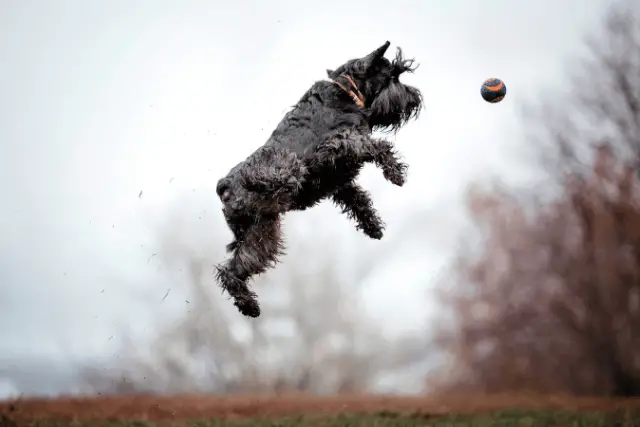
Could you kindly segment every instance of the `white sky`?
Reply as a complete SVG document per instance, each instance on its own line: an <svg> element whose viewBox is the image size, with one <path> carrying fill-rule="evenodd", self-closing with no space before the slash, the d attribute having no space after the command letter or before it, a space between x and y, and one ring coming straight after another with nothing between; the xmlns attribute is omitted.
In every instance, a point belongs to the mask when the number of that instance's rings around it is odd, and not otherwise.
<svg viewBox="0 0 640 427"><path fill-rule="evenodd" d="M384 182L380 171L368 167L360 182L373 192L375 203L388 224L387 238L392 239L408 213L423 218L423 233L410 245L399 244L371 281L366 304L376 318L389 318L389 330L419 327L430 307L423 302L423 289L451 253L462 215L460 200L465 184L495 175L513 183L531 178L518 157L518 111L524 101L564 83L563 66L579 45L584 32L599 20L606 0L448 0L354 0L346 2L108 0L3 0L0 5L0 192L4 202L0 230L0 355L76 360L112 351L121 326L143 325L167 290L156 282L158 267L146 261L152 252L153 220L163 217L176 197L197 192L184 207L185 216L194 219L205 211L216 233L226 233L213 187L227 170L264 142L282 116L314 81L325 78L325 70L365 54L388 39L422 64L415 74L403 80L422 89L426 106L421 118L398 133L397 146L411 165L409 183L401 189ZM288 242L328 237L358 249L375 246L332 206L326 205L287 218ZM487 77L500 77L508 87L507 99L497 105L486 104L479 96L480 83ZM392 286L398 295L388 296Z"/></svg>

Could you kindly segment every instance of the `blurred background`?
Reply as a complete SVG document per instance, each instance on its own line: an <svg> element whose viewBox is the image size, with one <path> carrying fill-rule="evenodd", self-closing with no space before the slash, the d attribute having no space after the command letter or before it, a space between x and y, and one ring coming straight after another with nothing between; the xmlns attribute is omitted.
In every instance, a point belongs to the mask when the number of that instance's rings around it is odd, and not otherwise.
<svg viewBox="0 0 640 427"><path fill-rule="evenodd" d="M522 2L503 0L417 0L340 2L111 0L3 0L0 4L0 192L3 202L0 225L0 399L14 396L140 392L169 393L200 392L231 393L301 391L320 394L361 392L402 393L533 391L630 396L640 394L640 211L638 188L640 138L640 9L637 1L578 0ZM325 79L325 70L365 54L388 39L422 65L403 81L424 91L424 113L394 138L410 166L409 182L401 189L385 182L380 171L368 166L360 178L388 225L383 241L370 241L328 202L306 212L288 214L284 220L288 251L280 264L253 282L264 311L258 320L243 319L213 281L213 266L223 260L230 237L215 192L216 181L266 140L279 120L315 80ZM484 78L502 78L509 91L501 104L484 103L479 92Z"/></svg>

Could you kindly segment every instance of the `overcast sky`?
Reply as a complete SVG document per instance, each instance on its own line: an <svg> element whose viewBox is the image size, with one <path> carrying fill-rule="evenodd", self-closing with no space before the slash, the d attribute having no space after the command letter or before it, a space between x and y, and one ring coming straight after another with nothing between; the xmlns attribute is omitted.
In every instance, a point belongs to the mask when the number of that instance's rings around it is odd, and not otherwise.
<svg viewBox="0 0 640 427"><path fill-rule="evenodd" d="M466 184L495 176L514 184L532 178L519 157L518 111L523 103L564 84L564 67L581 42L584 32L598 22L607 0L482 0L310 1L80 0L4 0L0 2L0 190L4 207L0 224L0 355L76 361L110 352L123 325L146 325L167 291L158 275L159 266L148 260L154 249L155 224L179 204L184 218L194 222L205 215L212 236L223 235L222 246L228 238L214 190L217 179L264 142L282 116L314 81L325 78L325 70L367 53L387 40L421 63L416 73L402 78L422 90L426 107L420 119L400 131L395 142L411 166L408 185L400 189L385 182L377 169L367 168L361 179L388 224L387 238L393 239L408 214L417 213L428 229L419 242L398 246L370 281L366 303L372 317L392 319L386 327L397 330L419 326L428 306L421 301L423 285L433 279L452 251L462 214L461 195ZM287 239L292 244L317 240L320 254L327 237L357 250L379 244L364 237L333 207L327 204L286 218ZM481 82L488 77L502 78L509 89L506 99L497 106L483 102L479 93ZM400 277L404 288L392 299L387 295Z"/></svg>

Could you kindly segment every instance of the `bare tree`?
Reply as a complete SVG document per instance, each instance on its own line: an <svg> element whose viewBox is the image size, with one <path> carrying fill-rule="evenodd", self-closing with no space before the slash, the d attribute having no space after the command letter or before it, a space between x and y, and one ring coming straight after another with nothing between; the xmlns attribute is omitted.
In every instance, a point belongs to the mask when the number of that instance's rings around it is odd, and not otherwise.
<svg viewBox="0 0 640 427"><path fill-rule="evenodd" d="M542 159L542 165L562 182L565 174L589 173L597 148L607 144L616 155L628 159L638 159L640 154L640 52L640 4L632 0L621 0L611 6L601 28L587 37L584 52L573 65L572 71L568 77L567 94L560 89L540 108L529 108L525 117L529 122L527 128L530 139L530 146L536 156Z"/></svg>
<svg viewBox="0 0 640 427"><path fill-rule="evenodd" d="M156 258L166 269L180 274L172 276L176 287L187 287L189 308L185 314L162 330L151 348L141 349L131 343L120 354L129 354L116 369L89 371L86 375L89 391L105 393L138 392L169 393L208 392L227 393L300 391L316 393L342 393L368 390L379 374L405 368L423 359L425 352L425 342L412 336L389 339L380 335L378 326L369 320L360 303L363 280L373 272L380 258L372 253L359 263L340 263L340 254L331 241L312 241L314 247L325 245L322 252L301 241L289 248L286 262L255 284L261 293L265 308L260 318L248 320L219 302L221 297L212 281L212 260L221 258L222 237L202 246L193 243L198 231L184 229L201 225L174 215L161 228L161 240Z"/></svg>
<svg viewBox="0 0 640 427"><path fill-rule="evenodd" d="M640 200L637 170L640 151L640 31L637 2L628 1L611 9L602 35L589 42L590 60L582 64L576 88L568 108L558 109L537 125L546 139L544 164L558 179L560 197L551 201L533 192L514 194L498 189L473 191L468 195L469 210L479 228L479 250L461 252L447 283L449 291L443 294L450 321L439 331L438 340L449 356L450 366L431 384L446 390L570 392L579 394L640 395Z"/></svg>

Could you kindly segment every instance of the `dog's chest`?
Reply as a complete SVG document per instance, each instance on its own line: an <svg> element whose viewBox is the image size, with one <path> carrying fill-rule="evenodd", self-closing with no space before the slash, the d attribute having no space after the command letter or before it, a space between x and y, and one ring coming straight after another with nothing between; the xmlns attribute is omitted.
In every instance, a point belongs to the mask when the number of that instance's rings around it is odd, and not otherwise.
<svg viewBox="0 0 640 427"><path fill-rule="evenodd" d="M355 179L361 170L361 166L353 167L346 167L337 163L336 165L320 168L313 171L304 182L294 198L295 209L299 210L303 210L316 205L319 202L335 193L338 189L351 182Z"/></svg>

